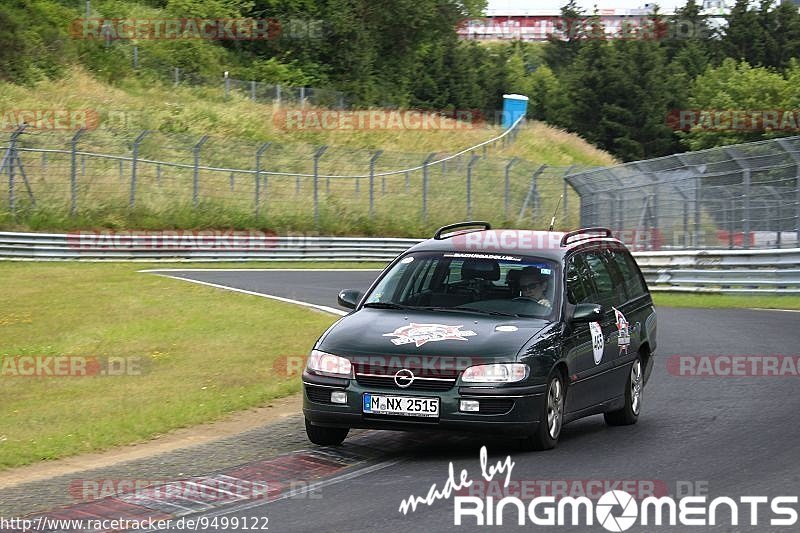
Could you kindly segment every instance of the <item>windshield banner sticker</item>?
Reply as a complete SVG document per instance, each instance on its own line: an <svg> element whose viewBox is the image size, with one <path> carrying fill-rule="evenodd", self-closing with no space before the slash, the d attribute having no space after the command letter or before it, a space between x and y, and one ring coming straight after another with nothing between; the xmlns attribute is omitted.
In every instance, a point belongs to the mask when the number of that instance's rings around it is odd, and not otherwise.
<svg viewBox="0 0 800 533"><path fill-rule="evenodd" d="M419 347L429 342L448 340L454 340L467 341L467 337L476 336L476 332L469 330L460 330L464 325L423 324L415 323L411 323L396 329L391 333L382 334L386 337L396 337L390 341L396 345L402 345L412 343Z"/></svg>

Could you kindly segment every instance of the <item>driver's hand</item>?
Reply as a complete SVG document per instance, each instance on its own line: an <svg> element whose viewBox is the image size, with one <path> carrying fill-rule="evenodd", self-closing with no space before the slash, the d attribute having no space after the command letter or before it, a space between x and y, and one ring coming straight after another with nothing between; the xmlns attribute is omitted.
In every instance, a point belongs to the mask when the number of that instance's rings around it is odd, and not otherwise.
<svg viewBox="0 0 800 533"><path fill-rule="evenodd" d="M549 308L552 304L551 303L548 299L544 298L539 300L538 301L539 304Z"/></svg>

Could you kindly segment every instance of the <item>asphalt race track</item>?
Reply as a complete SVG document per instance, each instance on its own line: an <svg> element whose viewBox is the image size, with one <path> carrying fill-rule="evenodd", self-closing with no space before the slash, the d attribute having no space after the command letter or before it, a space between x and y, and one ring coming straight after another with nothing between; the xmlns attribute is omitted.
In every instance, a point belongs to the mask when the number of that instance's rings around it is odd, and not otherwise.
<svg viewBox="0 0 800 533"><path fill-rule="evenodd" d="M641 494L727 496L737 500L743 496L798 496L800 492L800 403L797 376L711 377L684 376L667 364L672 355L798 355L800 314L782 311L659 309L659 346L655 369L645 392L643 411L636 426L610 428L599 415L567 425L555 451L532 453L520 451L514 443L496 438L441 434L429 435L365 432L374 442L386 444L387 456L374 459L372 471L352 472L321 487L315 498L298 497L223 510L227 516L268 516L270 531L476 531L475 517L466 517L463 526L454 526L454 499L441 499L407 514L399 512L400 502L412 494L424 498L433 483L440 489L448 478L448 462L453 461L456 474L466 468L470 479L481 480L479 449L487 445L490 465L511 455L514 465L507 494L525 498L524 490L532 490L534 496L567 490L571 496L605 487L593 496L615 488ZM367 288L376 271L301 272L275 271L182 272L163 274L331 306L340 288ZM723 505L718 511L719 526L644 526L637 522L628 531L796 531L795 527L769 525L771 515L769 505L759 507L759 526L750 525L749 505L741 504L738 526L732 526L730 514ZM473 484L471 496L498 496L502 473L489 486ZM501 529L542 530L527 520L522 528L515 524L517 513L511 508ZM592 527L554 526L548 530L605 531L596 521ZM357 450L359 437L339 448ZM295 431L304 431L299 417ZM611 513L622 514L621 506Z"/></svg>

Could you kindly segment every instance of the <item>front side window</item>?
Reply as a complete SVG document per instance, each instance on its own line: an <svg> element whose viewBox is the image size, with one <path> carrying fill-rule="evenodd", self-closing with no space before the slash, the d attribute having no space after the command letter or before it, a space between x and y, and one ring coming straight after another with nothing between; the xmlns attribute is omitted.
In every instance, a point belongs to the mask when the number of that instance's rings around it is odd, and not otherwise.
<svg viewBox="0 0 800 533"><path fill-rule="evenodd" d="M566 273L567 295L569 303L574 305L582 303L592 303L596 301L596 296L588 267L581 255L575 255L569 259Z"/></svg>
<svg viewBox="0 0 800 533"><path fill-rule="evenodd" d="M479 313L550 319L555 316L559 291L557 264L553 261L537 257L454 252L418 252L407 255L392 267L365 300L364 307L388 307L393 306L437 310L460 310Z"/></svg>

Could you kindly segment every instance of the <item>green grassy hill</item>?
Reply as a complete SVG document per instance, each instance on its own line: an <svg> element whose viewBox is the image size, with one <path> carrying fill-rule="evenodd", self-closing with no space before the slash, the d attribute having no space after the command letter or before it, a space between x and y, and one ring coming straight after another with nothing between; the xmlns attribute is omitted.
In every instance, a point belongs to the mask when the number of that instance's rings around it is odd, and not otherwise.
<svg viewBox="0 0 800 533"><path fill-rule="evenodd" d="M375 185L373 217L368 214L366 179L326 180L321 192L320 221L314 225L309 206L311 179L271 176L261 187L264 205L255 214L253 174L219 171L202 173L199 208L191 206L192 169L138 163L137 206L129 208L130 161L99 160L87 155L78 178L78 209L75 216L68 215L69 154L21 153L37 202L36 208L26 199L24 189L19 188L17 217L8 213L8 198L0 199L0 228L9 229L61 230L94 227L121 229L204 228L265 229L276 231L317 231L321 233L414 235L427 232L434 225L467 215L464 197L467 157L430 169L428 218L422 221L419 212L422 171L389 176ZM90 110L99 117L98 127L87 132L79 141L79 151L130 157L134 138L143 130L151 131L140 146L139 158L192 165L192 147L204 134L211 137L201 150L202 165L232 169L254 169L256 149L266 142L274 143L264 152L262 171L313 173L312 153L323 144L330 148L320 160L321 175L366 175L374 150L384 150L376 165L376 172L388 172L418 166L428 153L451 154L501 134L500 128L486 124L455 129L388 129L311 131L285 128L280 113L285 111L234 92L226 98L221 88L187 87L131 79L109 86L76 67L60 80L41 82L30 88L0 82L0 110ZM491 146L474 168L473 215L512 223L527 193L532 173L542 164L559 167L613 165L613 158L577 137L539 123L524 126L513 144ZM32 130L23 136L21 147L67 149L74 131ZM542 177L542 214L560 192L560 180L546 172ZM507 218L500 188L506 163L513 157L521 159L513 168L511 178L511 204Z"/></svg>

